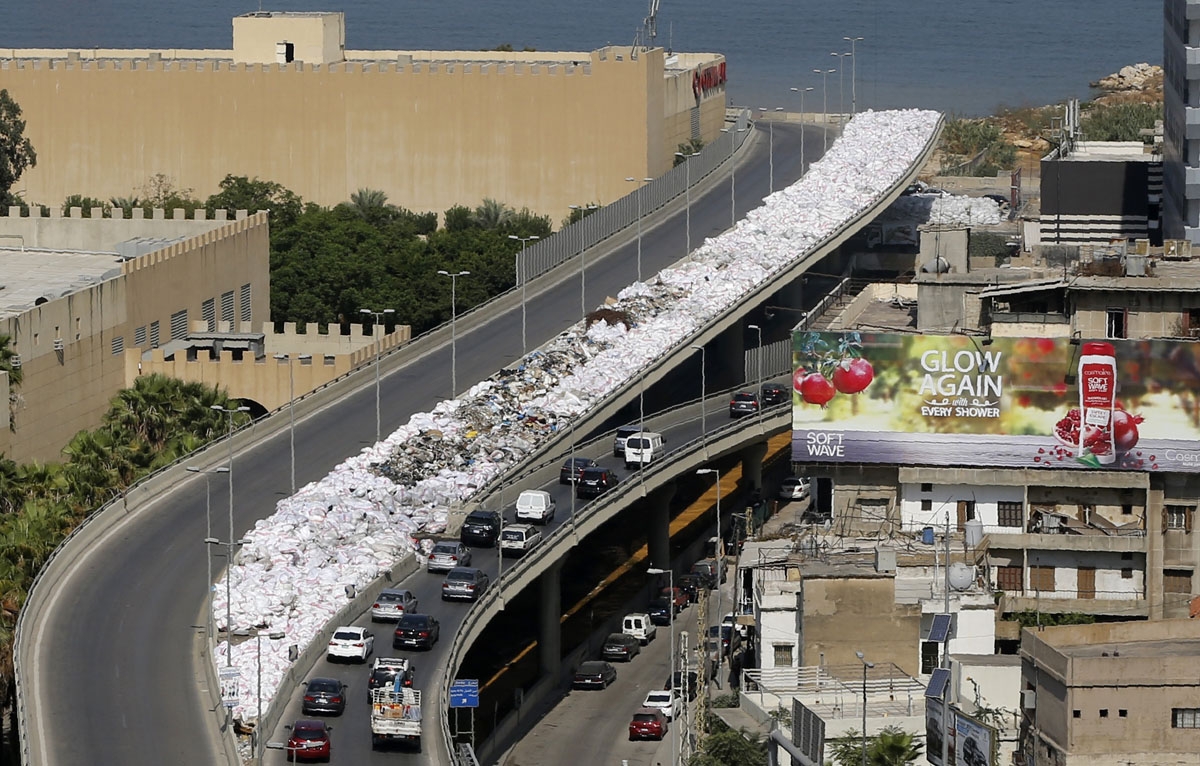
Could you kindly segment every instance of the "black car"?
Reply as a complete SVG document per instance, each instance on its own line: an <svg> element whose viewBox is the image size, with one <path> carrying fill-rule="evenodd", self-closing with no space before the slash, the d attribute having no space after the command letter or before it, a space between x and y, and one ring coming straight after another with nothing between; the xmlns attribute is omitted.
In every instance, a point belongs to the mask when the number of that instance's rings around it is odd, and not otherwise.
<svg viewBox="0 0 1200 766"><path fill-rule="evenodd" d="M759 401L757 395L751 392L742 391L733 395L729 405L729 413L731 418L735 418L755 414L759 411Z"/></svg>
<svg viewBox="0 0 1200 766"><path fill-rule="evenodd" d="M431 649L438 639L440 632L440 626L438 620L431 615L419 614L406 614L398 621L393 638L393 648L400 648L407 647L421 649Z"/></svg>
<svg viewBox="0 0 1200 766"><path fill-rule="evenodd" d="M703 578L697 575L688 574L680 577L675 583L676 587L683 591L688 597L689 603L696 603L699 599L701 593L707 590L706 584Z"/></svg>
<svg viewBox="0 0 1200 766"><path fill-rule="evenodd" d="M618 484L619 479L612 469L596 466L584 470L576 485L576 495L580 498L590 498L597 497Z"/></svg>
<svg viewBox="0 0 1200 766"><path fill-rule="evenodd" d="M330 678L314 678L307 683L302 704L302 712L306 715L320 713L340 715L345 711L345 686L341 680Z"/></svg>
<svg viewBox="0 0 1200 766"><path fill-rule="evenodd" d="M686 696L688 701L694 700L697 694L698 688L698 674L693 671L688 671L685 678L682 671L676 671L671 675L669 675L663 690L670 690L677 685L686 692Z"/></svg>
<svg viewBox="0 0 1200 766"><path fill-rule="evenodd" d="M477 601L489 585L490 581L488 575L478 568L457 567L448 572L442 584L441 593L442 600L460 599L472 601Z"/></svg>
<svg viewBox="0 0 1200 766"><path fill-rule="evenodd" d="M397 676L401 676L401 685L412 689L415 679L415 672L410 662L406 659L393 658L391 659L378 659L368 678L368 702L371 697L371 692L380 688L394 688Z"/></svg>
<svg viewBox="0 0 1200 766"><path fill-rule="evenodd" d="M584 457L573 457L566 460L560 470L559 483L564 485L576 483L583 471L589 468L598 466L596 461L590 458Z"/></svg>
<svg viewBox="0 0 1200 766"><path fill-rule="evenodd" d="M616 680L616 671L613 665L604 661L586 661L580 665L575 674L572 686L577 689L596 688L604 689Z"/></svg>
<svg viewBox="0 0 1200 766"><path fill-rule="evenodd" d="M764 406L772 406L784 404L789 402L791 398L790 392L786 386L779 383L764 383L761 387L761 399Z"/></svg>
<svg viewBox="0 0 1200 766"><path fill-rule="evenodd" d="M470 546L489 547L494 545L499 534L501 521L498 513L494 511L477 510L470 513L463 522L460 534L461 542Z"/></svg>
<svg viewBox="0 0 1200 766"><path fill-rule="evenodd" d="M605 660L621 661L630 662L640 651L640 642L636 637L622 633L612 633L607 638L603 646L601 653Z"/></svg>
<svg viewBox="0 0 1200 766"><path fill-rule="evenodd" d="M663 626L669 625L671 621L672 611L672 603L666 598L655 598L649 602L646 612L649 616L651 622L656 625Z"/></svg>
<svg viewBox="0 0 1200 766"><path fill-rule="evenodd" d="M722 654L729 656L736 652L741 647L740 635L735 632L730 624L710 626L707 632L708 639L715 639L720 635Z"/></svg>
<svg viewBox="0 0 1200 766"><path fill-rule="evenodd" d="M614 436L613 453L613 457L623 457L625 452L625 442L628 437L643 430L638 424L631 424L617 429Z"/></svg>

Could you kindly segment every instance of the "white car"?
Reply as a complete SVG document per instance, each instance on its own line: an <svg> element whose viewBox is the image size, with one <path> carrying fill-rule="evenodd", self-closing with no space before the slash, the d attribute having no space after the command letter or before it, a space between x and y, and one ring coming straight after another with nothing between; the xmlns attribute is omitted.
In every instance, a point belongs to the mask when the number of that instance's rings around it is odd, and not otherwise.
<svg viewBox="0 0 1200 766"><path fill-rule="evenodd" d="M748 626L736 621L734 613L726 613L722 620L722 627L732 627L742 638L746 638L748 634Z"/></svg>
<svg viewBox="0 0 1200 766"><path fill-rule="evenodd" d="M370 631L364 628L353 626L345 626L336 628L327 647L327 659L331 660L342 659L352 659L365 663L373 651L374 637Z"/></svg>
<svg viewBox="0 0 1200 766"><path fill-rule="evenodd" d="M545 525L554 518L556 507L556 503L553 497L547 492L543 490L524 490L519 495L516 503L515 516L518 520L526 520Z"/></svg>
<svg viewBox="0 0 1200 766"><path fill-rule="evenodd" d="M534 548L542 539L541 533L534 526L527 524L512 524L504 527L501 533L499 542L501 555L523 555Z"/></svg>
<svg viewBox="0 0 1200 766"><path fill-rule="evenodd" d="M472 550L463 543L456 541L443 541L435 544L430 553L427 560L427 571L432 572L447 572L456 567L463 566L469 566L472 556Z"/></svg>
<svg viewBox="0 0 1200 766"><path fill-rule="evenodd" d="M381 591L371 608L371 617L373 622L386 621L397 621L406 614L416 612L418 608L418 600L412 592L406 589L392 589L388 588Z"/></svg>
<svg viewBox="0 0 1200 766"><path fill-rule="evenodd" d="M682 711L682 700L678 692L671 690L654 690L647 694L642 706L661 710L668 720L674 720Z"/></svg>
<svg viewBox="0 0 1200 766"><path fill-rule="evenodd" d="M809 479L802 477L788 477L782 482L778 495L780 500L791 501L803 500L809 497L811 488Z"/></svg>

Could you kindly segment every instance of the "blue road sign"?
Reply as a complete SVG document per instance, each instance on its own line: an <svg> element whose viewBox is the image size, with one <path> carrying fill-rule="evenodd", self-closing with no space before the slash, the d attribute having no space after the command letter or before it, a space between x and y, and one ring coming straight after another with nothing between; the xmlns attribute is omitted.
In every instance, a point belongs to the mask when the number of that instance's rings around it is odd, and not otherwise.
<svg viewBox="0 0 1200 766"><path fill-rule="evenodd" d="M479 708L479 692L477 679L463 679L453 681L449 692L450 700L449 704L450 708Z"/></svg>

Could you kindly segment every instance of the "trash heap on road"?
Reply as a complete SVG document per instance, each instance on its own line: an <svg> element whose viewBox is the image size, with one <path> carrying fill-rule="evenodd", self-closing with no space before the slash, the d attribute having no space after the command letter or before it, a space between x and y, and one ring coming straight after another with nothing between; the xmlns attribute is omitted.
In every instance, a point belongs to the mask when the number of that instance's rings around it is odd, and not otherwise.
<svg viewBox="0 0 1200 766"><path fill-rule="evenodd" d="M261 673L264 705L273 697L289 665L288 646L307 647L347 601L347 585L359 591L419 547L413 535L444 531L449 510L471 499L575 419L747 295L775 273L789 267L898 183L928 144L941 118L935 111L903 110L858 113L826 154L797 183L771 195L727 233L706 240L687 259L621 291L614 302L600 308L511 366L476 384L456 399L440 402L431 412L414 414L406 425L334 468L330 474L278 503L276 512L250 529L228 575L232 626L285 632L284 640L262 640ZM257 720L256 675L259 660L257 641L234 643L232 660L242 670L235 719ZM225 583L219 581L212 593L213 620L221 631L226 625ZM217 668L225 666L229 645L221 641L213 658Z"/></svg>

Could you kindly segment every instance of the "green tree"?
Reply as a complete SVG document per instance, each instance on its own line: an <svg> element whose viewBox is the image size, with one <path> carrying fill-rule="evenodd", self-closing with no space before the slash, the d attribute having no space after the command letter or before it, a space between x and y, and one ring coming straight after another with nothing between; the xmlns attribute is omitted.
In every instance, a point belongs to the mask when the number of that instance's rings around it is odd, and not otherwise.
<svg viewBox="0 0 1200 766"><path fill-rule="evenodd" d="M1144 141L1141 131L1153 129L1156 122L1163 119L1163 103L1123 103L1108 105L1092 105L1081 118L1081 131L1085 140L1106 141Z"/></svg>
<svg viewBox="0 0 1200 766"><path fill-rule="evenodd" d="M473 227L477 224L475 224L472 211L467 207L460 205L456 205L446 210L444 214L445 223L444 228L450 232L462 231Z"/></svg>
<svg viewBox="0 0 1200 766"><path fill-rule="evenodd" d="M766 762L767 755L764 743L759 736L726 729L715 732L706 737L700 742L698 751L689 761L689 766L760 766Z"/></svg>
<svg viewBox="0 0 1200 766"><path fill-rule="evenodd" d="M159 173L150 177L142 189L142 208L148 213L157 207L169 212L178 209L183 209L189 216L196 210L204 207L204 203L195 198L193 189L177 187L173 179L165 174Z"/></svg>
<svg viewBox="0 0 1200 766"><path fill-rule="evenodd" d="M915 741L915 736L896 727L886 727L877 735L866 737L867 755L867 763L871 766L903 766L917 761L923 754L923 746ZM859 766L862 762L862 738L856 730L849 730L844 737L826 744L830 747L833 762L841 766Z"/></svg>
<svg viewBox="0 0 1200 766"><path fill-rule="evenodd" d="M350 203L364 219L370 218L372 214L382 210L387 206L387 194L381 190L365 188L361 188L351 194Z"/></svg>
<svg viewBox="0 0 1200 766"><path fill-rule="evenodd" d="M293 225L302 212L303 204L299 196L279 183L229 174L219 184L220 191L206 199L205 207L210 217L218 210L226 210L228 218L233 218L238 210L245 210L249 212L269 211L272 230Z"/></svg>
<svg viewBox="0 0 1200 766"><path fill-rule="evenodd" d="M21 199L11 192L13 187L27 169L35 167L37 160L36 153L29 138L23 135L27 123L21 119L22 110L6 89L0 89L0 206L17 205Z"/></svg>
<svg viewBox="0 0 1200 766"><path fill-rule="evenodd" d="M77 207L82 208L82 216L90 219L92 208L101 208L106 217L114 206L110 202L86 196L76 194L69 196L64 200L61 210L64 217L69 215L70 208Z"/></svg>
<svg viewBox="0 0 1200 766"><path fill-rule="evenodd" d="M123 217L128 218L132 217L132 210L142 206L142 202L140 198L136 196L127 196L125 197L116 197L110 198L110 204L113 209L121 209L123 212Z"/></svg>
<svg viewBox="0 0 1200 766"><path fill-rule="evenodd" d="M673 166L676 166L687 161L687 155L695 154L701 151L705 144L702 139L696 138L692 138L687 142L679 144L676 149Z"/></svg>
<svg viewBox="0 0 1200 766"><path fill-rule="evenodd" d="M485 198L480 205L476 207L472 217L475 224L479 227L486 230L495 230L510 223L514 217L514 211L506 204L490 198Z"/></svg>

